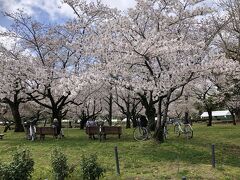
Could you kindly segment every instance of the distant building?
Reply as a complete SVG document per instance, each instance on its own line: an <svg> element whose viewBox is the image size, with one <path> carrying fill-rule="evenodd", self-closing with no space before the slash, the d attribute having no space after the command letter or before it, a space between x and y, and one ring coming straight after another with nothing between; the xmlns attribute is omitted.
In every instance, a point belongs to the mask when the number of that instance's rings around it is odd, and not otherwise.
<svg viewBox="0 0 240 180"><path fill-rule="evenodd" d="M231 113L227 110L222 110L224 111L212 111L212 114L213 120L225 120L229 121L227 120L231 121L232 119ZM201 119L208 119L209 115L208 116L208 112L203 112L201 116Z"/></svg>

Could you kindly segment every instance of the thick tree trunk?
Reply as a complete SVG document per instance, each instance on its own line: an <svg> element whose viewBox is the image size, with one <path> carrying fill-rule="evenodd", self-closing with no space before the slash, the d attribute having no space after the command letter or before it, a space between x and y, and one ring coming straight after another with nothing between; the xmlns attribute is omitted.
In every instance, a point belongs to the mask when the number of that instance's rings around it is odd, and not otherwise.
<svg viewBox="0 0 240 180"><path fill-rule="evenodd" d="M138 123L137 125L137 120L138 116L137 109L136 110L137 106L133 105L131 110L131 114L130 118L131 116L132 125L134 128L137 127Z"/></svg>
<svg viewBox="0 0 240 180"><path fill-rule="evenodd" d="M154 131L156 126L155 118L156 110L154 106L155 103L157 103L157 101L154 102L152 95L152 92L150 92L149 99L149 101L147 95L145 94L143 95L139 93L137 94L140 96L141 100L141 102L143 106L145 109L145 114L148 120L149 127L151 131Z"/></svg>
<svg viewBox="0 0 240 180"><path fill-rule="evenodd" d="M80 124L80 129L84 129L85 125L87 121L87 119L83 118L85 119L81 119Z"/></svg>
<svg viewBox="0 0 240 180"><path fill-rule="evenodd" d="M128 114L126 124L126 129L131 128L131 124L130 117Z"/></svg>
<svg viewBox="0 0 240 180"><path fill-rule="evenodd" d="M19 109L19 103L11 103L9 104L13 117L13 118L15 122L15 130L13 131L18 132L24 132L24 128L22 123L20 114Z"/></svg>
<svg viewBox="0 0 240 180"><path fill-rule="evenodd" d="M212 110L207 110L209 117L209 118L207 126L212 126Z"/></svg>
<svg viewBox="0 0 240 180"><path fill-rule="evenodd" d="M231 114L233 123L233 125L236 125L236 118L235 114L234 109L230 108L228 109Z"/></svg>
<svg viewBox="0 0 240 180"><path fill-rule="evenodd" d="M239 121L240 123L240 110L238 108L235 112L236 121L236 125Z"/></svg>
<svg viewBox="0 0 240 180"><path fill-rule="evenodd" d="M154 131L156 126L155 118L156 110L153 104L152 104L150 105L146 108L146 109L145 113L147 117L149 124L149 126L150 130Z"/></svg>
<svg viewBox="0 0 240 180"><path fill-rule="evenodd" d="M53 108L52 111L52 120L51 124L55 118L58 120L59 127L61 130L62 126L62 122L61 119L62 121L61 110L57 109L58 108Z"/></svg>
<svg viewBox="0 0 240 180"><path fill-rule="evenodd" d="M187 124L189 124L189 112L187 111L185 111L184 119L184 123Z"/></svg>
<svg viewBox="0 0 240 180"><path fill-rule="evenodd" d="M137 106L135 106L135 103L132 107L131 113L131 117L132 125L134 128L137 127L137 116L138 118Z"/></svg>
<svg viewBox="0 0 240 180"><path fill-rule="evenodd" d="M157 141L162 142L164 142L164 138L163 133L164 129L162 128L165 126L161 126L162 122L161 119L162 121L161 113L162 99L160 99L158 103L157 114L157 121L155 130L154 137Z"/></svg>
<svg viewBox="0 0 240 180"><path fill-rule="evenodd" d="M231 114L233 122L233 125L236 125L236 120L234 112L231 110L229 110Z"/></svg>
<svg viewBox="0 0 240 180"><path fill-rule="evenodd" d="M163 118L161 123L161 110L162 102L163 98L160 98L158 104L158 119L157 128L155 130L155 137L156 141L161 142L159 143L163 143L164 141L164 128L167 121L168 111L169 106L170 102L171 95L172 91L170 90L167 94L166 101L164 109Z"/></svg>
<svg viewBox="0 0 240 180"><path fill-rule="evenodd" d="M132 118L132 126L133 128L137 127L137 122L136 118Z"/></svg>

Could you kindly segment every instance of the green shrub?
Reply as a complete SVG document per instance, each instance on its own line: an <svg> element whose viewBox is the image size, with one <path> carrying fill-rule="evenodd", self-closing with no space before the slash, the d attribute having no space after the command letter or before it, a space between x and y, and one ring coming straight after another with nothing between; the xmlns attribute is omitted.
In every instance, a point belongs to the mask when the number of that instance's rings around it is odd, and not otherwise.
<svg viewBox="0 0 240 180"><path fill-rule="evenodd" d="M61 149L57 148L53 150L51 156L51 162L55 179L60 180L64 180L64 178L68 177L73 170L70 168L67 162L67 158L65 154L63 153Z"/></svg>
<svg viewBox="0 0 240 180"><path fill-rule="evenodd" d="M105 170L105 169L102 168L97 162L97 156L95 155L91 155L87 157L83 156L81 162L81 166L82 176L84 180L94 180L98 179L104 174Z"/></svg>
<svg viewBox="0 0 240 180"><path fill-rule="evenodd" d="M8 164L0 164L0 176L2 180L26 180L31 179L31 174L33 171L34 162L32 158L31 159L30 151L26 149L19 149L13 156L13 161Z"/></svg>
<svg viewBox="0 0 240 180"><path fill-rule="evenodd" d="M4 166L0 161L0 178L4 176Z"/></svg>

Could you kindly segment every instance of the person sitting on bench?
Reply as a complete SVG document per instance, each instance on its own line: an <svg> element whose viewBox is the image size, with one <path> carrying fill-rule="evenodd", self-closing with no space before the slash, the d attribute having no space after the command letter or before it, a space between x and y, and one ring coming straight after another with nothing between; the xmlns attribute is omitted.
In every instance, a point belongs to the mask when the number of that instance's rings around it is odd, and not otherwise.
<svg viewBox="0 0 240 180"><path fill-rule="evenodd" d="M89 119L86 123L86 127L96 127L97 125L95 121L91 119ZM93 135L89 135L89 138L94 139L95 139L94 133Z"/></svg>

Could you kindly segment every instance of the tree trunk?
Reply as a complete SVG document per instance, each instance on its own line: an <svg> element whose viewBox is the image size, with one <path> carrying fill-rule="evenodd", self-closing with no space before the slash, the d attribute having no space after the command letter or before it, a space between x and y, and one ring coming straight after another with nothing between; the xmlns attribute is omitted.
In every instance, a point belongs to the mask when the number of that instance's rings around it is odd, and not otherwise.
<svg viewBox="0 0 240 180"><path fill-rule="evenodd" d="M240 110L238 108L235 112L236 121L236 125L240 120Z"/></svg>
<svg viewBox="0 0 240 180"><path fill-rule="evenodd" d="M233 110L229 110L231 114L233 122L233 125L236 125L236 120L235 115Z"/></svg>
<svg viewBox="0 0 240 180"><path fill-rule="evenodd" d="M57 109L58 108L53 108L52 111L52 120L51 124L55 118L58 120L59 127L61 130L62 126L62 121L60 120L62 120L61 116L62 118L61 114L61 110Z"/></svg>
<svg viewBox="0 0 240 180"><path fill-rule="evenodd" d="M157 127L155 131L155 137L156 141L159 141L157 142L163 143L164 141L164 128L167 121L168 111L169 106L170 102L169 102L170 100L172 91L170 90L167 94L165 106L163 115L163 119L161 123L161 110L162 102L163 98L159 98L158 107L158 120Z"/></svg>
<svg viewBox="0 0 240 180"><path fill-rule="evenodd" d="M131 116L132 124L132 125L134 128L137 127L137 114L133 114L133 112Z"/></svg>
<svg viewBox="0 0 240 180"><path fill-rule="evenodd" d="M137 111L137 106L133 105L132 108L131 113L131 117L132 125L134 128L137 127L137 118L139 113Z"/></svg>
<svg viewBox="0 0 240 180"><path fill-rule="evenodd" d="M154 106L155 103L157 103L157 101L153 101L152 93L151 91L149 97L149 101L148 103L148 99L146 94L143 95L139 93L137 94L140 96L141 100L141 102L143 106L145 109L145 114L148 120L149 127L151 131L154 131L156 126L155 118L156 110Z"/></svg>
<svg viewBox="0 0 240 180"><path fill-rule="evenodd" d="M161 117L161 113L162 99L159 99L157 111L157 121L155 130L154 137L157 141L162 142L164 142L163 131L164 130L161 125L162 124L161 119L162 119Z"/></svg>
<svg viewBox="0 0 240 180"><path fill-rule="evenodd" d="M187 124L189 124L189 112L187 111L185 111L184 119L184 123Z"/></svg>
<svg viewBox="0 0 240 180"><path fill-rule="evenodd" d="M154 131L156 126L155 118L156 110L153 104L152 104L150 105L146 108L146 109L145 113L147 117L149 123L149 127L151 131Z"/></svg>
<svg viewBox="0 0 240 180"><path fill-rule="evenodd" d="M19 109L19 103L11 103L9 104L13 117L13 118L15 122L15 130L13 131L18 132L24 132L24 128L22 123L20 114Z"/></svg>
<svg viewBox="0 0 240 180"><path fill-rule="evenodd" d="M137 127L137 122L136 118L132 118L132 126L133 128Z"/></svg>
<svg viewBox="0 0 240 180"><path fill-rule="evenodd" d="M189 114L188 109L186 106L184 117L184 122L185 124L189 124ZM188 99L188 95L185 95L185 100L187 106Z"/></svg>
<svg viewBox="0 0 240 180"><path fill-rule="evenodd" d="M85 125L87 121L87 119L81 119L80 124L80 129L84 129Z"/></svg>
<svg viewBox="0 0 240 180"><path fill-rule="evenodd" d="M209 117L209 118L207 126L212 126L212 110L207 110Z"/></svg>
<svg viewBox="0 0 240 180"><path fill-rule="evenodd" d="M127 117L126 124L126 128L131 128L131 123L130 119L131 115L130 110L130 104L128 104L130 103L126 104L126 117L127 115L126 119ZM129 102L129 101L128 100L128 102Z"/></svg>
<svg viewBox="0 0 240 180"><path fill-rule="evenodd" d="M113 106L112 108L113 104L113 98L112 93L110 93L109 102L109 111L108 120L109 126L112 126L112 110Z"/></svg>
<svg viewBox="0 0 240 180"><path fill-rule="evenodd" d="M128 114L126 124L126 129L131 128L131 124L130 117Z"/></svg>

